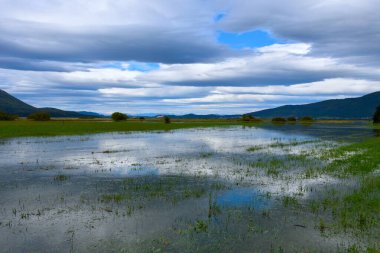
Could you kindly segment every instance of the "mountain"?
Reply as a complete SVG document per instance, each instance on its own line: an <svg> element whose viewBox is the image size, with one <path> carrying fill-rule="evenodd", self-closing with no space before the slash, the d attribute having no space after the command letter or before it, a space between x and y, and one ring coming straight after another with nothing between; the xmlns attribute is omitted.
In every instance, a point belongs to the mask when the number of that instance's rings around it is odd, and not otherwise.
<svg viewBox="0 0 380 253"><path fill-rule="evenodd" d="M20 100L12 96L4 91L0 89L0 111L5 112L11 114L15 114L21 116L29 115L31 113L37 110L37 108L27 104Z"/></svg>
<svg viewBox="0 0 380 253"><path fill-rule="evenodd" d="M136 114L130 115L128 116L137 117L142 117L153 118L162 117L165 115L169 117L175 119L224 119L239 118L242 116L240 115L230 115L210 114L203 115L197 114L190 114L178 115L170 114L166 115L167 114L151 113L144 113L142 114Z"/></svg>
<svg viewBox="0 0 380 253"><path fill-rule="evenodd" d="M300 105L286 105L271 109L268 109L251 113L250 114L256 117L266 118L279 117L290 117L292 116L297 117L310 116L314 118L331 119L367 119L372 118L377 106L380 106L380 91L356 98L336 99L323 101L315 103Z"/></svg>
<svg viewBox="0 0 380 253"><path fill-rule="evenodd" d="M79 117L83 116L80 113L71 111L65 111L54 108L37 108L30 105L12 96L6 92L0 89L0 110L1 112L5 112L10 114L14 114L22 117L26 117L32 113L39 112L45 112L49 113L52 117Z"/></svg>
<svg viewBox="0 0 380 253"><path fill-rule="evenodd" d="M240 115L228 115L210 114L205 115L191 114L186 114L184 115L169 115L170 118L187 119L226 119L235 118L239 118L242 116Z"/></svg>
<svg viewBox="0 0 380 253"><path fill-rule="evenodd" d="M83 116L86 117L86 116L89 117L102 118L111 117L109 116L108 116L94 112L84 111L80 111L76 113L79 113L83 118Z"/></svg>

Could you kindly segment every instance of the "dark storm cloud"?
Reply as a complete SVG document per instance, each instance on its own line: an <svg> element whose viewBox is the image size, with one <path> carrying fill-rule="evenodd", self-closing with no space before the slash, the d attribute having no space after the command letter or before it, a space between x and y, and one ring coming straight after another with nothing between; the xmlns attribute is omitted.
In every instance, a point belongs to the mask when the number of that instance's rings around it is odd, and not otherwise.
<svg viewBox="0 0 380 253"><path fill-rule="evenodd" d="M0 26L0 49L0 56L13 57L29 59L48 60L73 62L82 61L129 61L175 63L190 63L214 60L227 55L229 51L225 46L219 45L212 38L197 32L179 28L173 29L158 26L122 25L118 26L94 27L80 27L80 31L74 30L69 30L59 26L29 22L3 21Z"/></svg>

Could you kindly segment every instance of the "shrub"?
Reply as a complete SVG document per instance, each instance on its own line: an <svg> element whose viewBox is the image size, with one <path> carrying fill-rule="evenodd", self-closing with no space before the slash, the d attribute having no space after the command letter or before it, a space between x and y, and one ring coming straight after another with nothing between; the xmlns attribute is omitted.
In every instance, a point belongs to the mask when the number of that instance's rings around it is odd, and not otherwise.
<svg viewBox="0 0 380 253"><path fill-rule="evenodd" d="M28 120L29 119L37 121L46 121L50 120L50 116L49 113L43 112L35 112L37 113L33 113L28 116Z"/></svg>
<svg viewBox="0 0 380 253"><path fill-rule="evenodd" d="M296 122L298 120L294 117L288 117L287 120L288 121L292 122Z"/></svg>
<svg viewBox="0 0 380 253"><path fill-rule="evenodd" d="M126 114L118 112L114 112L111 117L113 117L111 118L115 121L124 121L128 119L128 116Z"/></svg>
<svg viewBox="0 0 380 253"><path fill-rule="evenodd" d="M286 121L286 119L281 117L274 117L276 118L272 118L272 122L277 123L285 123Z"/></svg>
<svg viewBox="0 0 380 253"><path fill-rule="evenodd" d="M145 117L139 117L140 122L141 121L144 121L145 119Z"/></svg>
<svg viewBox="0 0 380 253"><path fill-rule="evenodd" d="M19 117L16 115L12 115L7 113L1 112L0 113L0 120L3 121L9 121L17 119Z"/></svg>
<svg viewBox="0 0 380 253"><path fill-rule="evenodd" d="M171 123L171 119L167 116L164 116L164 121L166 124L170 124Z"/></svg>
<svg viewBox="0 0 380 253"><path fill-rule="evenodd" d="M313 118L309 116L305 116L301 118L300 121L313 121Z"/></svg>
<svg viewBox="0 0 380 253"><path fill-rule="evenodd" d="M242 120L247 122L251 121L255 119L251 114L245 114L243 115L242 116Z"/></svg>
<svg viewBox="0 0 380 253"><path fill-rule="evenodd" d="M373 123L380 123L380 106L378 106L375 113L374 112L373 119Z"/></svg>

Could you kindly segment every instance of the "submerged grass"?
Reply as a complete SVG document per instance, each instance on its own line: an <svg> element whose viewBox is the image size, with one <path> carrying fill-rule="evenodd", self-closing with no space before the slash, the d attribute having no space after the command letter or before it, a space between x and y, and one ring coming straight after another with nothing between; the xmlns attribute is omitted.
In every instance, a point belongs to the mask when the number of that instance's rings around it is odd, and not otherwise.
<svg viewBox="0 0 380 253"><path fill-rule="evenodd" d="M331 212L333 221L332 227L338 230L349 231L360 234L364 231L374 234L380 235L380 175L379 171L380 167L380 138L374 138L361 142L345 146L329 151L324 155L325 159L329 159L333 161L323 169L323 172L337 177L352 178L359 184L354 190L349 190L341 195L329 194L317 202L313 201L310 205L313 212L318 212L320 209Z"/></svg>
<svg viewBox="0 0 380 253"><path fill-rule="evenodd" d="M353 175L364 175L370 173L379 168L380 164L380 138L374 138L358 143L356 143L327 151L324 155L324 159L333 159L332 163L326 167L325 172L335 174L333 175L342 177Z"/></svg>
<svg viewBox="0 0 380 253"><path fill-rule="evenodd" d="M218 183L213 183L197 177L185 178L172 176L164 177L153 177L137 177L125 179L121 185L122 187L114 190L114 192L103 194L100 196L99 201L107 203L112 202L119 203L124 201L128 201L156 199L160 199L175 203L181 200L191 198L199 198L206 195L207 191L216 191L224 189L227 187Z"/></svg>

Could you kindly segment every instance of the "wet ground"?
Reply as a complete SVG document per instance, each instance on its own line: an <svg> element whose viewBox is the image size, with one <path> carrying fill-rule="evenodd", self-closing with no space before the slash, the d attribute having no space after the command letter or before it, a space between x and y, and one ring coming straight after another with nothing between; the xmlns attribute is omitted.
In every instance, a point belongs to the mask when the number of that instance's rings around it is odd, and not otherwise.
<svg viewBox="0 0 380 253"><path fill-rule="evenodd" d="M361 241L349 234L334 233L326 235L324 228L319 225L321 217L317 217L304 206L306 202L332 189L342 190L355 186L355 181L338 179L317 172L326 162L320 158L323 151L336 148L345 143L356 141L378 134L364 124L315 124L311 125L269 125L261 127L236 127L179 130L168 132L135 133L127 134L105 134L63 137L2 139L0 143L0 252L331 252L344 251L352 242Z"/></svg>

